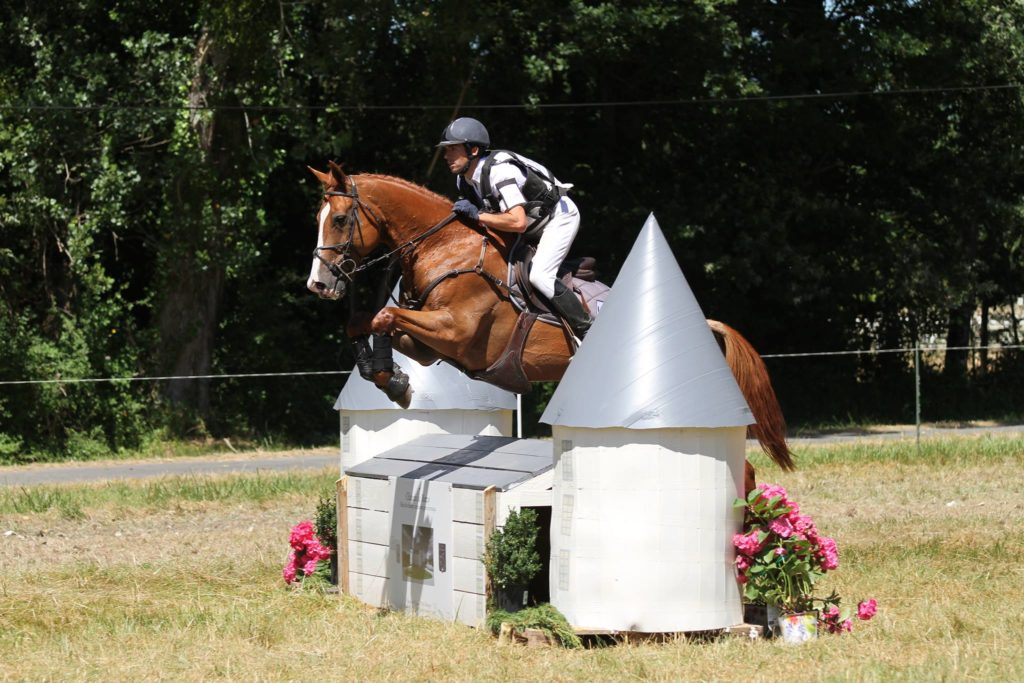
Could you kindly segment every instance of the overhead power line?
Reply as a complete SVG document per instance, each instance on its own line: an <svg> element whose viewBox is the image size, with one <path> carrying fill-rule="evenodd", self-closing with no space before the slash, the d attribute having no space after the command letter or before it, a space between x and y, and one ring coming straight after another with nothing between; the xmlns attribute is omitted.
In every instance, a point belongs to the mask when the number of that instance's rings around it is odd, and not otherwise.
<svg viewBox="0 0 1024 683"><path fill-rule="evenodd" d="M463 104L461 109L558 109L692 106L753 103L780 101L842 99L862 97L892 97L941 93L960 93L1023 89L1024 84L1009 83L1004 84L907 88L885 90L847 91L770 95L687 98L660 100L617 100L576 102ZM141 111L164 112L193 111L235 111L277 113L313 111L333 112L352 111L407 111L452 110L453 104L394 104L268 105L180 105L174 106L109 104L87 105L33 104L0 104L0 111Z"/></svg>
<svg viewBox="0 0 1024 683"><path fill-rule="evenodd" d="M70 384L128 382L197 379L216 379L270 377L280 377L326 375L338 375L351 374L352 370L342 371L317 371L295 372L261 373L245 373L206 375L200 375L125 377L79 378L50 379L42 380L22 380L0 381L0 386L11 385Z"/></svg>

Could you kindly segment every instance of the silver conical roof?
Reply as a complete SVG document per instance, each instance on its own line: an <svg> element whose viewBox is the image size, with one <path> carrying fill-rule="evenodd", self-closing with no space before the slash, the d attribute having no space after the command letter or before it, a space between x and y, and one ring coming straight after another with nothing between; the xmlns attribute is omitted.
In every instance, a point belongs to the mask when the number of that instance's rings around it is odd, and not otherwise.
<svg viewBox="0 0 1024 683"><path fill-rule="evenodd" d="M755 421L694 296L653 214L650 215L632 248L600 313L548 404L541 421L552 425L598 428L621 427L636 429L745 426Z"/></svg>
<svg viewBox="0 0 1024 683"><path fill-rule="evenodd" d="M480 381L471 379L451 365L442 362L424 366L395 350L394 359L409 376L413 392L409 409L428 410L483 410L516 409L515 394ZM353 369L334 406L335 410L403 410L400 406L388 399L384 393L371 382L363 378ZM395 286L394 297L398 297L399 287Z"/></svg>

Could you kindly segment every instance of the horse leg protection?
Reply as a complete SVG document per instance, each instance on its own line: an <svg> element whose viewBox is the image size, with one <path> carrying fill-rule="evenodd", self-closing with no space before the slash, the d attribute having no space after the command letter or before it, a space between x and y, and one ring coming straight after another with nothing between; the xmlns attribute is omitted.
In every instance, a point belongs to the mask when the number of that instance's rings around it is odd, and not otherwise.
<svg viewBox="0 0 1024 683"><path fill-rule="evenodd" d="M392 339L391 335L383 334L373 334L372 370L374 373L381 372L386 372L392 368L393 364Z"/></svg>
<svg viewBox="0 0 1024 683"><path fill-rule="evenodd" d="M409 390L409 376L395 363L392 367L392 374L385 387L382 388L389 399L404 407L408 407L410 395Z"/></svg>
<svg viewBox="0 0 1024 683"><path fill-rule="evenodd" d="M368 340L368 336L363 335L352 340L355 359L355 364L360 376L368 381L372 381L373 377L373 364L371 358L372 351Z"/></svg>
<svg viewBox="0 0 1024 683"><path fill-rule="evenodd" d="M372 354L365 358L365 363L368 368L368 375L362 375L376 384L387 396L390 400L404 407L408 407L412 395L409 377L393 359L392 336L385 334L374 334ZM360 366L360 374L363 374L363 366ZM387 377L386 381L382 381L383 377Z"/></svg>

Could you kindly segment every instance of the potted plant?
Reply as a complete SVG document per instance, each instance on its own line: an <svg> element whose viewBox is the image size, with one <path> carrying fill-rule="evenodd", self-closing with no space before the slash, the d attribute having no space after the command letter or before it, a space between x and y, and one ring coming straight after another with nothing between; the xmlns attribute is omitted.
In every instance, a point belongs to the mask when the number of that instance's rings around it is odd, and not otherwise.
<svg viewBox="0 0 1024 683"><path fill-rule="evenodd" d="M837 546L833 538L821 535L809 516L801 514L799 506L780 485L762 484L751 491L746 499L738 499L734 505L746 507L745 531L734 536L733 543L738 552L736 559L737 579L742 586L743 596L749 603L766 606L769 633L776 625L784 638L795 643L815 637L820 627L831 632L852 629L852 619L838 609L842 599L834 592L826 598L815 598L813 594L815 583L828 572L837 568L839 561ZM875 614L876 602L872 600L863 602L858 606L858 618L868 619ZM814 605L821 605L820 616ZM775 618L769 613L777 611Z"/></svg>
<svg viewBox="0 0 1024 683"><path fill-rule="evenodd" d="M514 612L523 608L528 602L528 584L542 568L541 557L536 547L538 532L537 513L528 507L517 511L511 511L503 528L495 530L488 540L483 560L491 586L495 605L506 612Z"/></svg>

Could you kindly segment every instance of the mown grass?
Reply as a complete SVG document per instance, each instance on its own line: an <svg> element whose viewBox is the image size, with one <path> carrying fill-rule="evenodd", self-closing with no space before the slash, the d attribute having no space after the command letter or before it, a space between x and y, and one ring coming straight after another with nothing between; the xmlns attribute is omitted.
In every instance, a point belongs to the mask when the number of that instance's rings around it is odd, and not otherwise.
<svg viewBox="0 0 1024 683"><path fill-rule="evenodd" d="M164 437L157 433L137 448L111 449L99 446L92 448L72 448L62 451L7 449L0 449L0 466L66 462L142 460L165 458L205 457L222 455L229 456L233 454L293 450L311 450L336 446L329 440L319 444L303 444L286 442L278 439L267 438L256 441L238 438L233 439L223 438L180 439Z"/></svg>
<svg viewBox="0 0 1024 683"><path fill-rule="evenodd" d="M108 506L152 511L175 508L182 502L259 503L291 494L333 490L337 475L336 469L330 468L315 472L293 471L269 474L201 476L197 475L166 477L140 481L120 480L88 485L45 485L10 487L0 487L0 514L44 513L55 510L68 519L83 519L86 510Z"/></svg>
<svg viewBox="0 0 1024 683"><path fill-rule="evenodd" d="M579 650L500 648L488 633L451 624L370 609L347 597L287 591L279 577L297 504L311 515L327 475L310 475L304 497L299 480L275 490L269 474L233 490L225 481L208 488L166 483L156 508L144 492L150 483L124 484L140 492L108 498L101 487L73 487L82 518L58 520L68 543L80 532L95 552L111 534L104 528L87 537L111 505L124 506L140 524L157 519L135 543L164 545L159 553L94 555L56 554L41 564L9 558L0 539L0 680L330 680L617 681L621 680L764 681L1024 681L1024 600L1021 596L1024 507L1017 489L1024 458L1024 440L1008 438L945 439L919 454L913 443L799 447L797 473L782 473L761 460L759 478L785 485L822 530L838 540L842 562L821 588L838 590L849 603L870 596L879 601L879 616L843 636L827 636L797 648L773 642L677 640L666 643ZM0 523L18 529L22 552L33 542L32 529L52 526L61 512L52 506L47 511L0 515ZM245 535L225 526L234 518L253 519L257 508L275 522ZM205 497L193 513L175 511L174 490ZM198 527L215 519L200 552L182 528ZM181 525L158 533L170 519Z"/></svg>

